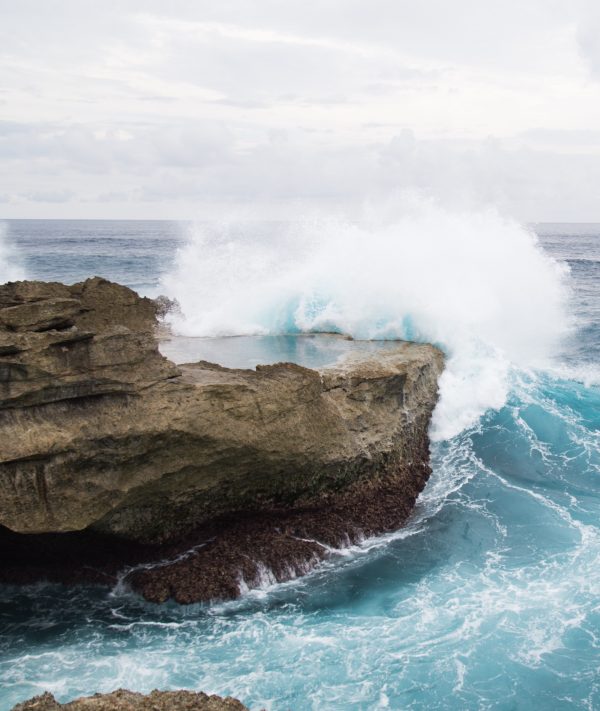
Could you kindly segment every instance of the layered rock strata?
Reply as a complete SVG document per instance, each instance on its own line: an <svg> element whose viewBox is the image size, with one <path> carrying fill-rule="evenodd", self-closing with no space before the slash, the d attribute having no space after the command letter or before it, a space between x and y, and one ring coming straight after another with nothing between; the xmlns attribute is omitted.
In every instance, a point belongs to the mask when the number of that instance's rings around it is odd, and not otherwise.
<svg viewBox="0 0 600 711"><path fill-rule="evenodd" d="M234 597L268 577L280 581L303 573L329 554L330 548L395 529L404 523L430 473L427 431L444 357L434 346L400 342L380 353L356 353L334 366L317 371L286 362L239 371L204 362L176 366L160 355L154 335L156 304L123 287L97 278L72 286L22 281L0 286L0 525L1 580L27 581L40 577L113 583L128 565L127 581L151 600L175 599L182 602Z"/></svg>

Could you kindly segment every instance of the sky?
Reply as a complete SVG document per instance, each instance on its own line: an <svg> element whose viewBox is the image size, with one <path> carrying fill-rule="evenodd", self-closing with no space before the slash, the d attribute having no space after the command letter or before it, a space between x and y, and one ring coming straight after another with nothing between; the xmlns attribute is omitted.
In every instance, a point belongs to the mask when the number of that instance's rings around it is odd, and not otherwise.
<svg viewBox="0 0 600 711"><path fill-rule="evenodd" d="M463 210L488 205L522 221L600 221L600 3L583 0L452 0L143 0L0 0L0 218L143 218L194 219L235 214L277 219L313 211L352 211L365 201L404 191L416 191Z"/></svg>

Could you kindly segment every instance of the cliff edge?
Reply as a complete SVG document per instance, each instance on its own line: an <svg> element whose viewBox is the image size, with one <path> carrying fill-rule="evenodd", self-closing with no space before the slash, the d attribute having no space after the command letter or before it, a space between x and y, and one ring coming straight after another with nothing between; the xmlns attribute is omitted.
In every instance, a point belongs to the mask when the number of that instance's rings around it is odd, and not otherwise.
<svg viewBox="0 0 600 711"><path fill-rule="evenodd" d="M232 597L270 577L279 581L302 573L327 555L329 548L399 527L407 518L430 473L427 428L437 397L437 381L443 367L443 354L433 346L400 342L380 353L355 353L333 366L318 371L285 362L241 371L205 362L177 366L160 355L155 337L156 304L117 284L96 278L72 286L38 282L16 282L0 286L0 488L0 555L3 580L28 581L37 577L114 583L127 565L127 581L151 600L162 601L172 597L180 602Z"/></svg>

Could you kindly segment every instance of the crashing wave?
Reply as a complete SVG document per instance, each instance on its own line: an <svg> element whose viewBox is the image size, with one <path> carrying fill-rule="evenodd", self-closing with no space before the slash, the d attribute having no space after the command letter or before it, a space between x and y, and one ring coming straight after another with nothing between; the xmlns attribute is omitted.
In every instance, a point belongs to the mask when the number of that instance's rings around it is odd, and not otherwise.
<svg viewBox="0 0 600 711"><path fill-rule="evenodd" d="M539 245L533 232L491 209L478 212L452 212L426 200L412 198L369 207L360 223L337 218L314 219L266 230L264 223L222 224L219 228L198 226L176 256L173 269L162 279L162 289L180 302L183 314L172 318L175 331L184 336L212 336L270 334L309 332L339 332L361 339L405 339L434 342L448 353L447 367L440 383L440 401L435 414L431 434L436 440L448 439L476 422L486 410L503 406L509 391L512 365L522 368L537 367L551 358L571 326L567 312L568 292L566 281L567 268L550 258Z"/></svg>

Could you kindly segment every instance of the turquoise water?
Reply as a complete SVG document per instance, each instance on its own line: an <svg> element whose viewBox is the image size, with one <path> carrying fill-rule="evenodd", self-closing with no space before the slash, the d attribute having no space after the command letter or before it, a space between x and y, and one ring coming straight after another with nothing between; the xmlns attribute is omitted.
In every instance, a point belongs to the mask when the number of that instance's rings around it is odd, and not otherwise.
<svg viewBox="0 0 600 711"><path fill-rule="evenodd" d="M537 227L545 250L570 267L571 305L578 324L552 367L544 371L511 367L508 400L459 434L433 443L433 474L407 529L339 553L320 569L302 580L255 590L233 603L186 607L149 605L126 591L40 585L22 589L0 588L0 710L47 688L63 701L91 691L108 691L121 686L142 690L184 687L234 695L254 709L600 709L600 390L595 379L600 355L600 227L561 225ZM123 238L128 262L112 261L100 231L107 225L53 223L54 244L34 236L25 222L8 224L30 276L74 280L94 271L111 278L130 271L130 283L153 289L186 230L172 223L126 223L138 236ZM47 256L68 238L73 240L49 275ZM162 258L152 263L144 242L146 231L160 246ZM78 255L91 237L97 241L91 263L79 264ZM114 222L110 240L125 229ZM37 222L36 235L49 228Z"/></svg>

